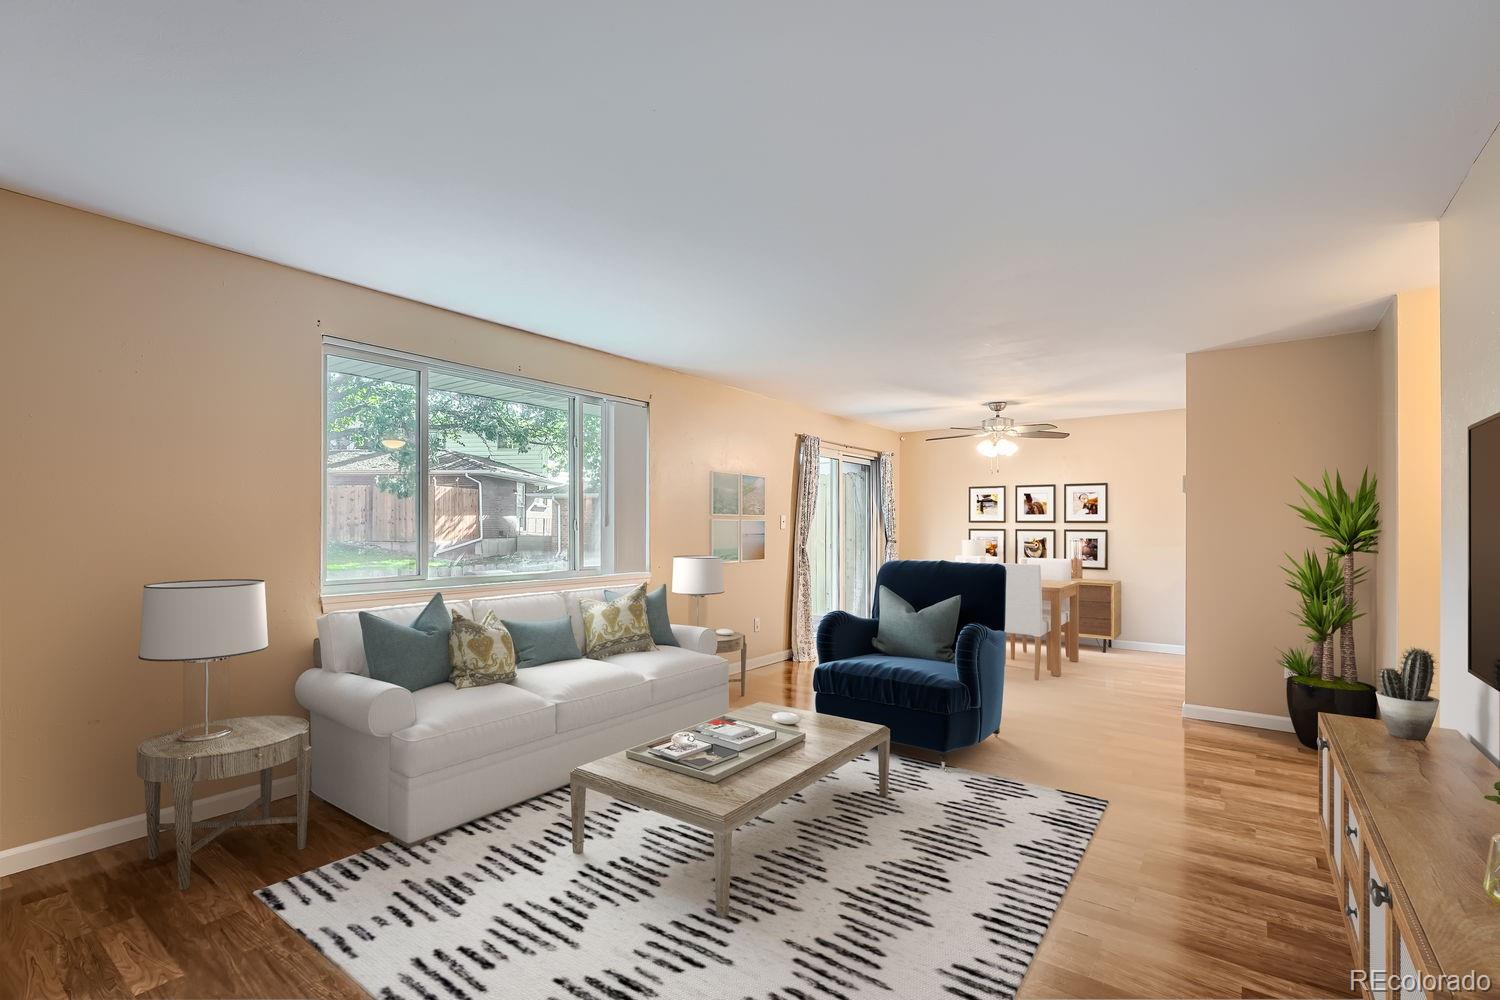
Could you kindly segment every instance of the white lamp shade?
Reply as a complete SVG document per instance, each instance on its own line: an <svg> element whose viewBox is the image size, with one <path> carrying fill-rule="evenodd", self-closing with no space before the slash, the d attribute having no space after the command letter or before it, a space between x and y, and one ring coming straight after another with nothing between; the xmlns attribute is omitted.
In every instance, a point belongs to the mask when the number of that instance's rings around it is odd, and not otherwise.
<svg viewBox="0 0 1500 1000"><path fill-rule="evenodd" d="M672 593L699 596L724 593L724 561L717 556L678 556L673 558L672 581Z"/></svg>
<svg viewBox="0 0 1500 1000"><path fill-rule="evenodd" d="M268 640L264 581L256 580L197 580L147 584L144 588L140 632L139 658L146 660L181 661L213 659L238 655L266 648Z"/></svg>

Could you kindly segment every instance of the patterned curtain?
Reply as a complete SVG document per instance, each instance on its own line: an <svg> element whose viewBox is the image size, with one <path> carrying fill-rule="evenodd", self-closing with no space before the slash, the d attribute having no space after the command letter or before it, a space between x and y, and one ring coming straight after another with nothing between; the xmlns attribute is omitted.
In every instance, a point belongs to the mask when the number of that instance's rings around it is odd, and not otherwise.
<svg viewBox="0 0 1500 1000"><path fill-rule="evenodd" d="M813 632L812 611L813 600L809 543L816 507L821 446L820 438L810 435L799 435L796 477L796 507L794 515L793 582L791 632L792 660L807 661L816 659L815 637Z"/></svg>
<svg viewBox="0 0 1500 1000"><path fill-rule="evenodd" d="M880 514L885 543L884 562L897 559L896 513L894 491L894 454L889 452L884 452L879 455L877 462Z"/></svg>

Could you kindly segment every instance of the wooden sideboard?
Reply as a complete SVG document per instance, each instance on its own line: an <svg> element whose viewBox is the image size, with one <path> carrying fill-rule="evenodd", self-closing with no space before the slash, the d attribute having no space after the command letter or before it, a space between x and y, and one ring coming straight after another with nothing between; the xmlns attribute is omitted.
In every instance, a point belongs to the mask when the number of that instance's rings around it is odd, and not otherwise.
<svg viewBox="0 0 1500 1000"><path fill-rule="evenodd" d="M1414 998L1500 997L1500 904L1490 902L1481 885L1491 836L1500 831L1500 807L1482 798L1500 778L1500 771L1454 730L1434 729L1425 742L1390 738L1382 721L1325 715L1319 716L1319 798L1324 847L1343 913L1355 970L1364 970L1363 994L1370 1000L1410 1000ZM1422 977L1460 977L1467 973L1488 976L1489 986L1439 982L1414 983Z"/></svg>
<svg viewBox="0 0 1500 1000"><path fill-rule="evenodd" d="M1097 578L1081 578L1079 594L1080 638L1100 640L1102 649L1107 650L1120 633L1120 580Z"/></svg>

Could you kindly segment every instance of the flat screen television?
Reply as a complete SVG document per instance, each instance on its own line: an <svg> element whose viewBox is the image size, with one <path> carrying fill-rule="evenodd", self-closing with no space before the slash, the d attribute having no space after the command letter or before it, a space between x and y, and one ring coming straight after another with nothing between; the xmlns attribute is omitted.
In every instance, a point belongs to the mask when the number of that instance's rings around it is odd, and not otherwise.
<svg viewBox="0 0 1500 1000"><path fill-rule="evenodd" d="M1469 427L1469 591L1468 626L1469 672L1490 686L1500 689L1500 517L1495 514L1496 503L1500 496L1500 413Z"/></svg>

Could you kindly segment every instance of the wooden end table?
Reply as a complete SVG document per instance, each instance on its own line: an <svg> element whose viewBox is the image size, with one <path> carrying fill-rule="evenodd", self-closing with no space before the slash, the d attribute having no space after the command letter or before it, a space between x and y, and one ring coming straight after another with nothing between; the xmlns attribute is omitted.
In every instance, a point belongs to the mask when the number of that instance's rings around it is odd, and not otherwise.
<svg viewBox="0 0 1500 1000"><path fill-rule="evenodd" d="M589 787L615 798L701 828L713 835L716 870L716 911L722 916L728 914L731 882L731 837L735 829L872 748L878 752L878 793L889 798L890 730L885 726L799 710L804 741L714 783L631 759L622 751L578 767L571 772L571 825L573 853L578 854L584 850L586 795ZM757 703L732 710L733 717L774 727L771 712L791 710L777 704Z"/></svg>
<svg viewBox="0 0 1500 1000"><path fill-rule="evenodd" d="M308 798L310 781L310 738L308 720L287 716L258 716L223 720L232 733L215 741L183 742L176 738L180 730L151 737L137 746L137 773L145 782L148 858L157 859L159 851L161 784L167 782L173 790L178 883L183 891L189 887L192 855L232 827L296 823L298 849L306 847ZM194 844L193 782L238 776L254 772L260 773L260 797L227 818L209 822L206 835ZM297 763L297 807L296 816L272 817L272 767L292 761ZM252 819L245 815L258 806L262 815Z"/></svg>
<svg viewBox="0 0 1500 1000"><path fill-rule="evenodd" d="M746 689L747 665L747 642L744 633L735 632L730 635L721 635L715 632L717 643L716 653L721 654L738 650L740 657L740 695L744 696Z"/></svg>

